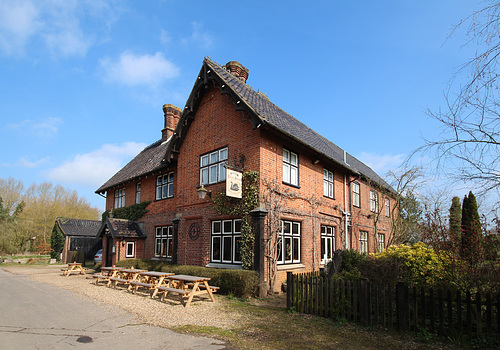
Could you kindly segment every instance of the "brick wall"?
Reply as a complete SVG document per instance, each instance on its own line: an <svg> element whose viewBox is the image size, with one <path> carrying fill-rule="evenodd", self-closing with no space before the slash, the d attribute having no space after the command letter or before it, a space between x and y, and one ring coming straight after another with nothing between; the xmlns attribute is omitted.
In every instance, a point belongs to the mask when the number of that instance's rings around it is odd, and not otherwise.
<svg viewBox="0 0 500 350"><path fill-rule="evenodd" d="M217 88L213 87L206 92L194 119L183 141L174 171L174 198L155 201L156 174L141 179L141 200L153 202L146 208L150 211L142 218L147 237L141 254L148 258L154 257L155 228L159 226L170 226L174 218L179 218L178 264L205 265L210 262L210 240L211 220L220 219L213 209L209 198L199 199L196 191L199 185L199 170L200 156L223 147L227 147L229 165L242 167L240 161L244 155L244 170L256 170L260 172L261 197L264 203L265 189L273 180L287 196L282 219L301 222L301 263L290 266L280 266L278 277L280 282L285 280L287 270L292 268L296 271L318 270L321 266L321 224L336 227L335 249L346 249L343 211L352 212L352 229L349 238L351 248L359 249L359 231L368 231L369 252L376 251L376 240L374 226L374 215L370 211L370 185L362 179L355 179L360 184L361 198L361 208L352 207L350 184L355 178L347 174L345 168L313 153L300 142L288 140L284 135L264 127L253 130L248 118L242 113L235 110L235 104ZM291 186L283 183L283 147L299 155L299 187ZM381 214L377 225L379 233L383 233L387 242L390 230L390 220L385 217L383 192L378 191ZM323 196L323 172L325 168L334 173L334 199ZM127 206L135 203L135 183L125 184ZM224 190L225 183L204 186L213 193ZM106 209L112 208L114 201L114 191L109 191ZM195 238L189 236L189 227L199 227L200 235Z"/></svg>

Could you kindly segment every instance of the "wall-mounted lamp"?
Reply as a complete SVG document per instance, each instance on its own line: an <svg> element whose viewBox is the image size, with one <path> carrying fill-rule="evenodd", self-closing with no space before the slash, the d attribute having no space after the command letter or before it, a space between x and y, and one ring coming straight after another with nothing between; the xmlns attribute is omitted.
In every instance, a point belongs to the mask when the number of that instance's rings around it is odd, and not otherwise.
<svg viewBox="0 0 500 350"><path fill-rule="evenodd" d="M321 160L317 159L313 161L314 166L315 165L319 163L320 161Z"/></svg>
<svg viewBox="0 0 500 350"><path fill-rule="evenodd" d="M201 199L205 199L205 198L208 193L210 199L211 197L211 191L208 191L203 185L197 189L198 197Z"/></svg>

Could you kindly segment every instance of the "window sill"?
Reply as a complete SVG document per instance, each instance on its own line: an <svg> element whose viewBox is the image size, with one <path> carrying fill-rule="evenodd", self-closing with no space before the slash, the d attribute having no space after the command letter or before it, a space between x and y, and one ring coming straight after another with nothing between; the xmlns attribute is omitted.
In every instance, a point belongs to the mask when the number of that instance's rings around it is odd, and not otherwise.
<svg viewBox="0 0 500 350"><path fill-rule="evenodd" d="M335 200L335 197L332 197L324 195L323 197L328 199Z"/></svg>
<svg viewBox="0 0 500 350"><path fill-rule="evenodd" d="M286 181L281 182L285 185L299 189L302 188L298 185L297 185L285 182Z"/></svg>
<svg viewBox="0 0 500 350"><path fill-rule="evenodd" d="M225 269L232 269L243 270L242 265L236 264L214 263L210 263L205 266L206 267L216 268Z"/></svg>
<svg viewBox="0 0 500 350"><path fill-rule="evenodd" d="M284 270L301 269L305 268L305 265L301 263L297 263L293 264L286 264L278 265L277 268L278 271Z"/></svg>

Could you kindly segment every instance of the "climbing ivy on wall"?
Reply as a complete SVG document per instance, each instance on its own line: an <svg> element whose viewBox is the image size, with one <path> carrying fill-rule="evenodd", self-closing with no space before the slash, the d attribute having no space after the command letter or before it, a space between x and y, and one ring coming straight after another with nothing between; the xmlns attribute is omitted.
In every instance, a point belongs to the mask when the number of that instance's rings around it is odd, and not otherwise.
<svg viewBox="0 0 500 350"><path fill-rule="evenodd" d="M216 193L213 197L214 209L220 215L241 216L241 256L243 269L251 269L253 265L253 249L255 239L252 226L250 212L259 205L259 173L256 171L248 171L242 174L242 198L227 197L223 192Z"/></svg>
<svg viewBox="0 0 500 350"><path fill-rule="evenodd" d="M126 207L115 209L113 209L113 218L132 220L130 221L136 221L148 212L146 208L152 201L146 201ZM109 211L105 211L102 215L103 222L109 215Z"/></svg>

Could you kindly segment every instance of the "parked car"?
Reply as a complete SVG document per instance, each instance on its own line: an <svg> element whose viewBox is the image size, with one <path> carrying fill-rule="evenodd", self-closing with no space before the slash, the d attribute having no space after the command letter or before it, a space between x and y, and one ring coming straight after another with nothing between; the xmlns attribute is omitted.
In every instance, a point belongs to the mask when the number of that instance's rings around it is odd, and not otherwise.
<svg viewBox="0 0 500 350"><path fill-rule="evenodd" d="M102 261L102 249L99 249L95 255L94 258L94 262L95 264L103 262Z"/></svg>

